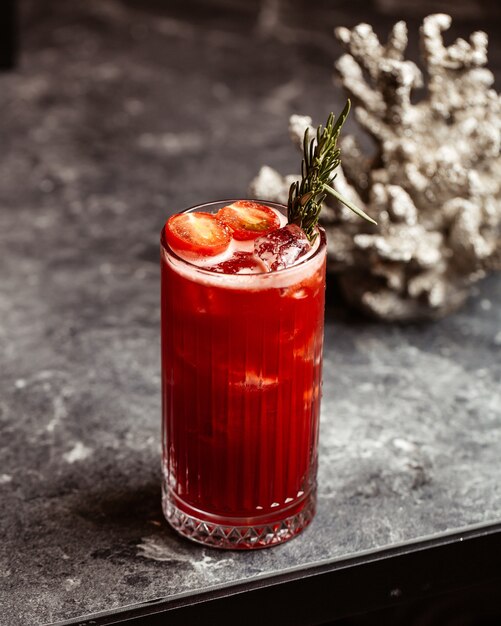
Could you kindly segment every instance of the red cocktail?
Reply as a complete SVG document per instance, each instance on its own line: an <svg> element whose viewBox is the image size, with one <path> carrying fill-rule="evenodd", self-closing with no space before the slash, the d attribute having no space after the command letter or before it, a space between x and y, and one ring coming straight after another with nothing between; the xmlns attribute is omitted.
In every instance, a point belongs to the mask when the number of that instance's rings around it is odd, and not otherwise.
<svg viewBox="0 0 501 626"><path fill-rule="evenodd" d="M283 236L284 206L265 203L276 217L263 216L269 227L263 236L261 222L246 212L246 204L226 202L202 205L183 213L177 232L162 230L161 270L162 276L162 348L164 513L175 530L196 541L224 548L243 549L264 547L287 540L302 530L312 519L315 509L318 426L320 408L326 249L322 228L314 244L301 249L297 259L279 260L290 251L286 239L277 261L277 244L268 242ZM229 204L229 218L224 229L232 238L225 251L214 248L194 254L189 245L177 244L176 234L185 237L195 213L226 215L221 209ZM247 238L231 220L242 211L248 227L258 233ZM196 226L203 235L212 222L210 216Z"/></svg>

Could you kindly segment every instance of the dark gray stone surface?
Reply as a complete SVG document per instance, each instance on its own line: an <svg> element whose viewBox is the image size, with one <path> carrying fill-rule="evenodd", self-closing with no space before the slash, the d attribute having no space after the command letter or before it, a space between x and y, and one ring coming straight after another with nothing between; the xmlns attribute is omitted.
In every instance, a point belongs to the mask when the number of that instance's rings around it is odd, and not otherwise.
<svg viewBox="0 0 501 626"><path fill-rule="evenodd" d="M332 289L327 313L324 398L322 419L319 512L310 529L289 544L263 552L239 554L212 551L180 540L164 524L160 508L159 435L160 430L158 268L158 233L168 213L203 200L244 195L247 184L263 161L285 172L295 169L297 156L291 149L285 126L291 112L311 113L318 122L340 107L344 96L331 85L332 60L339 51L330 33L334 25L377 20L381 33L399 16L393 2L366 4L318 2L313 13L299 0L275 20L274 3L202 2L165 3L88 0L37 2L23 4L23 52L18 73L0 75L0 385L0 612L5 624L42 624L385 546L501 518L501 376L500 279L493 277L481 284L465 309L446 320L427 326L383 326L360 319L344 309ZM484 23L469 16L455 28L463 34ZM493 67L499 72L500 42L492 41ZM491 13L492 33L499 27L499 13ZM420 17L412 9L411 26Z"/></svg>

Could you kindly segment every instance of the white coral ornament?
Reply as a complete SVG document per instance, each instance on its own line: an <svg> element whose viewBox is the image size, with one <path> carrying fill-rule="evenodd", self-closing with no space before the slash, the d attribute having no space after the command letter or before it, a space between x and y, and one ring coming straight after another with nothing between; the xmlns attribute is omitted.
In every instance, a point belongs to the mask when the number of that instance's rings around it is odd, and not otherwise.
<svg viewBox="0 0 501 626"><path fill-rule="evenodd" d="M348 51L336 64L343 86L356 105L356 119L373 138L377 149L374 158L366 157L353 136L347 136L341 142L343 162L335 182L336 189L378 221L378 227L372 226L329 197L321 213L328 232L329 268L338 276L347 301L384 320L405 320L440 317L460 306L468 295L470 286L491 270L501 270L501 98L492 87L495 77L484 67L487 61L487 35L482 32L472 33L469 42L460 39L446 48L441 33L451 25L449 15L437 14L426 17L421 28L421 46L426 72L427 95L414 105L411 96L412 90L425 84L417 64L403 59L407 43L407 27L403 21L395 25L385 45L381 44L369 24L361 24L353 29L337 28L336 35ZM287 202L288 185L297 177L284 177L265 166L251 185L252 196ZM311 124L311 118L291 116L290 130L293 141L300 146L305 127Z"/></svg>

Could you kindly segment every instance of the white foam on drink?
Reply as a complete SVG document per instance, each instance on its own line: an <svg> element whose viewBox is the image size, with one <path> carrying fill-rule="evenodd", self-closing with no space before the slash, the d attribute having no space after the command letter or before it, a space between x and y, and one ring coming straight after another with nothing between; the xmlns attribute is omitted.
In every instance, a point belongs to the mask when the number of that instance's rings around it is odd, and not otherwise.
<svg viewBox="0 0 501 626"><path fill-rule="evenodd" d="M320 245L321 236L318 236L310 250L292 265L284 269L275 271L258 273L246 272L231 274L211 272L208 268L228 260L237 252L254 252L254 240L242 241L232 240L227 250L220 254L212 257L191 256L179 251L175 251L177 258L169 254L162 247L162 255L166 262L170 265L180 274L189 279L203 284L225 288L257 290L288 287L302 281L317 271L324 262L325 250L317 255L313 264L306 263L310 258L314 257ZM280 221L280 228L287 224L287 217L273 207L268 207L275 212Z"/></svg>
<svg viewBox="0 0 501 626"><path fill-rule="evenodd" d="M232 239L228 248L222 253L217 255L211 256L190 255L190 254L180 250L175 250L175 253L182 259L187 262L200 268L209 267L223 262L229 260L238 249L235 246L236 241Z"/></svg>

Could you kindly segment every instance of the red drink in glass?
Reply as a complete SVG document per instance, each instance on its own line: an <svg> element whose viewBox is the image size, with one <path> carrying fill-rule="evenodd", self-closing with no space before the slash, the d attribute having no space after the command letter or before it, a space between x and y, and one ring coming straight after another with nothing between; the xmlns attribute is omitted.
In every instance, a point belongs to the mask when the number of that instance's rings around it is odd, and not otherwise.
<svg viewBox="0 0 501 626"><path fill-rule="evenodd" d="M199 267L176 254L168 245L164 228L161 241L162 311L163 487L163 509L168 521L181 534L201 543L224 548L245 549L265 547L291 539L310 522L315 511L318 427L321 389L326 245L322 228L312 252L292 266L278 271L251 273L217 273L207 267ZM214 213L229 202L220 202L196 207L190 210ZM272 203L265 204L283 213L286 207Z"/></svg>

